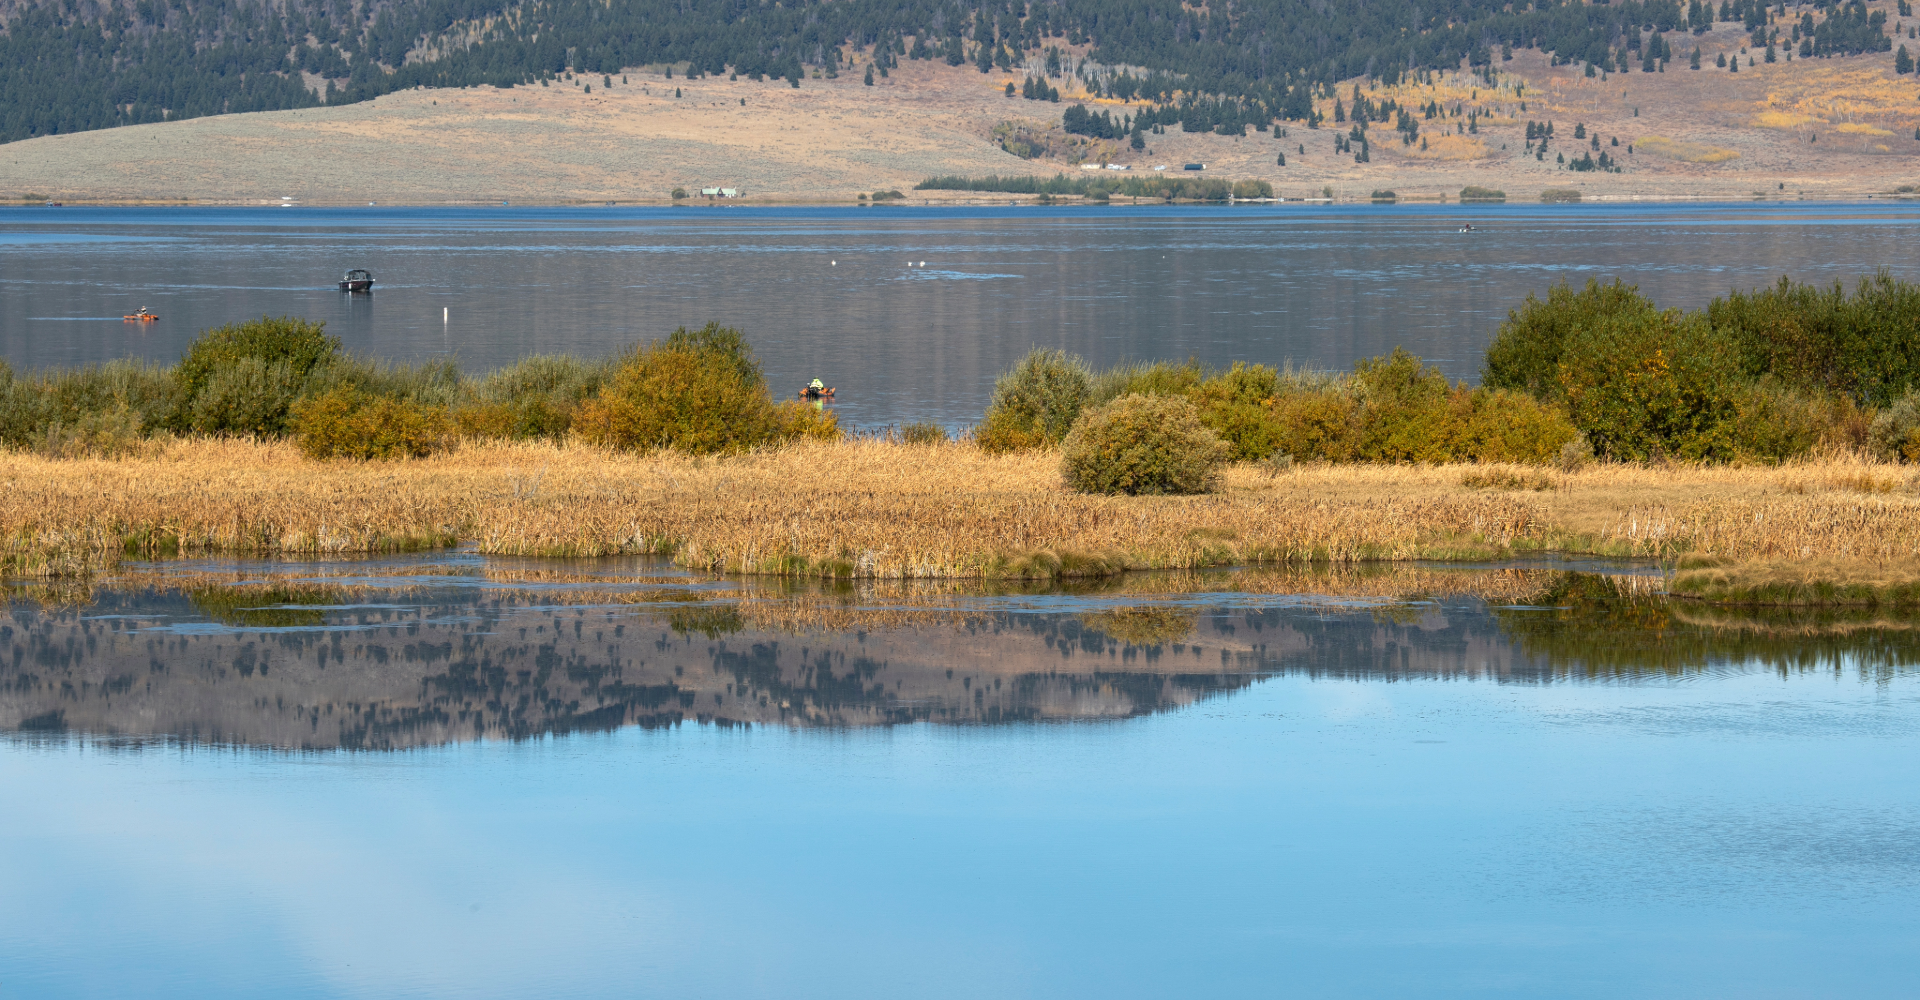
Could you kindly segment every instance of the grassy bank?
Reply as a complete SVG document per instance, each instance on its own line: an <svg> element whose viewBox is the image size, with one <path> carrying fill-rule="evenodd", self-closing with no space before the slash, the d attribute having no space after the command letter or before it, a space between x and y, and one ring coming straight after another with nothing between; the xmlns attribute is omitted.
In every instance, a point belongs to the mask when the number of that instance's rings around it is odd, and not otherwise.
<svg viewBox="0 0 1920 1000"><path fill-rule="evenodd" d="M316 461L290 443L206 437L162 443L135 457L62 459L21 452L0 454L0 527L7 575L84 576L131 557L224 553L297 554L380 552L465 543L488 553L563 556L657 553L702 570L851 578L1046 578L1105 575L1125 570L1492 557L1545 551L1718 560L1724 566L1821 558L1863 568L1901 566L1920 558L1920 497L1897 468L1850 460L1766 467L1593 465L1571 473L1516 466L1298 464L1281 472L1254 462L1228 466L1217 492L1194 496L1105 496L1070 492L1061 485L1059 454L1048 449L993 455L967 443L911 445L879 441L805 442L774 450L705 458L666 452L631 454L546 442L466 443L433 457L390 463Z"/></svg>

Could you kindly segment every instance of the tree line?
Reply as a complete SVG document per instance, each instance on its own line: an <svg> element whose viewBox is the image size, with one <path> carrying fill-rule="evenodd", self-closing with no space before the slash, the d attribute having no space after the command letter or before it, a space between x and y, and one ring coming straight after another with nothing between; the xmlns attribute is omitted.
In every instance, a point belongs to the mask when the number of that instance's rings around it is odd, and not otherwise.
<svg viewBox="0 0 1920 1000"><path fill-rule="evenodd" d="M1245 125L1312 117L1315 97L1331 97L1334 82L1365 76L1391 85L1408 76L1469 66L1487 74L1516 49L1542 49L1557 63L1646 68L1666 56L1664 33L1701 29L1717 17L1823 57L1888 50L1885 17L1856 1L1821 0L1821 18L1788 19L1783 5L1634 0L1602 5L1560 0L1455 0L1438 6L1406 0L1243 0L1233 5L1193 7L1175 0L320 0L23 0L0 17L0 141L212 114L351 103L414 87L520 86L576 75L611 77L634 67L670 65L680 74L782 79L796 87L812 72L836 77L850 49L865 51L882 75L905 58L1026 73L1037 81L1076 74L1099 95L1157 105L1147 126L1243 134ZM1039 100L1058 92L1044 82L1026 89ZM1090 45L1085 61L1064 51Z"/></svg>

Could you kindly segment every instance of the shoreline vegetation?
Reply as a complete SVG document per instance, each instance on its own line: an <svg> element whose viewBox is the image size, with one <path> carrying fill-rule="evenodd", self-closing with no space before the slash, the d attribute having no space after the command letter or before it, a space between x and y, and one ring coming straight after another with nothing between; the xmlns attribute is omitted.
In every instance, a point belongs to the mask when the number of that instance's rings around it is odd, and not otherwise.
<svg viewBox="0 0 1920 1000"><path fill-rule="evenodd" d="M1108 577L1133 571L1504 559L1550 553L1659 560L1671 595L1730 605L1920 606L1920 478L1907 463L1920 459L1920 290L1880 274L1850 290L1790 284L1727 296L1694 313L1660 309L1624 284L1558 287L1515 308L1490 346L1481 386L1456 385L1406 352L1361 361L1347 375L1239 363L1221 372L1190 362L1143 362L1096 373L1068 354L1037 349L1001 379L980 424L959 436L923 423L849 439L829 408L774 400L744 335L710 323L601 360L537 356L475 379L446 364L398 366L348 356L316 323L268 318L206 332L174 367L127 361L19 376L0 366L0 575L84 579L130 560L213 554L294 555L372 553L469 544L484 554L576 557L652 554L700 571L810 578L1032 580Z"/></svg>

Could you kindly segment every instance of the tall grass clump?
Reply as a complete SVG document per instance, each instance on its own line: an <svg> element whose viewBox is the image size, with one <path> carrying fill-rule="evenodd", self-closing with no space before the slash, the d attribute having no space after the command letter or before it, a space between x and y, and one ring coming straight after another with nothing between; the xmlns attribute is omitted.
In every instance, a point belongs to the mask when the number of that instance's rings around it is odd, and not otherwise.
<svg viewBox="0 0 1920 1000"><path fill-rule="evenodd" d="M1062 444L1062 472L1067 485L1078 492L1133 495L1206 493L1216 488L1221 465L1229 458L1229 448L1201 423L1196 408L1186 398L1132 394L1086 412L1075 425Z"/></svg>
<svg viewBox="0 0 1920 1000"><path fill-rule="evenodd" d="M162 367L134 360L119 361L17 377L9 366L0 361L0 446L63 456L93 454L112 456L131 452L162 425L173 405L174 391L170 372Z"/></svg>
<svg viewBox="0 0 1920 1000"><path fill-rule="evenodd" d="M617 360L590 361L564 355L535 355L487 375L476 387L473 399L460 407L455 414L461 431L473 437L563 440L571 430L576 412L584 402L597 396L616 366Z"/></svg>
<svg viewBox="0 0 1920 1000"><path fill-rule="evenodd" d="M624 451L645 451L668 448L692 454L735 453L799 438L830 440L840 436L835 413L794 402L774 403L758 364L739 332L711 325L700 331L678 330L664 341L641 346L620 360L595 397L579 405L573 428L589 443Z"/></svg>
<svg viewBox="0 0 1920 1000"><path fill-rule="evenodd" d="M1128 364L1090 376L1084 407L1089 410L1132 396L1182 400L1192 406L1196 419L1239 461L1257 461L1280 455L1298 459L1331 461L1428 462L1473 460L1539 463L1555 460L1578 433L1561 408L1515 392L1451 385L1443 374L1401 349L1391 356L1360 361L1350 377L1237 362L1225 371L1208 371L1193 361ZM1039 406L1000 404L1000 414L990 409L982 430L991 451L1049 444L1039 430ZM1072 398L1072 392L1037 392L1066 380L1062 358L1042 352L1002 379L999 400Z"/></svg>
<svg viewBox="0 0 1920 1000"><path fill-rule="evenodd" d="M1089 399L1093 385L1092 375L1080 357L1057 350L1036 348L996 381L992 398L975 436L979 446L990 452L1001 453L1046 446L1062 442Z"/></svg>

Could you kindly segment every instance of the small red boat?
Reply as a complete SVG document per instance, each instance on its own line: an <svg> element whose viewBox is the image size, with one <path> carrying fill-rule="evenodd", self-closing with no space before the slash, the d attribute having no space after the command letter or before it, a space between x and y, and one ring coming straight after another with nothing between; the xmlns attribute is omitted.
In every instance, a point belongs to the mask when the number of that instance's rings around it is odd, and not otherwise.
<svg viewBox="0 0 1920 1000"><path fill-rule="evenodd" d="M123 321L132 322L140 322L142 323L156 321L160 318L158 315L149 311L146 307L143 307L134 314L123 315Z"/></svg>
<svg viewBox="0 0 1920 1000"><path fill-rule="evenodd" d="M814 400L825 398L833 398L836 390L832 387L817 389L810 386L800 390L799 396L801 399Z"/></svg>

